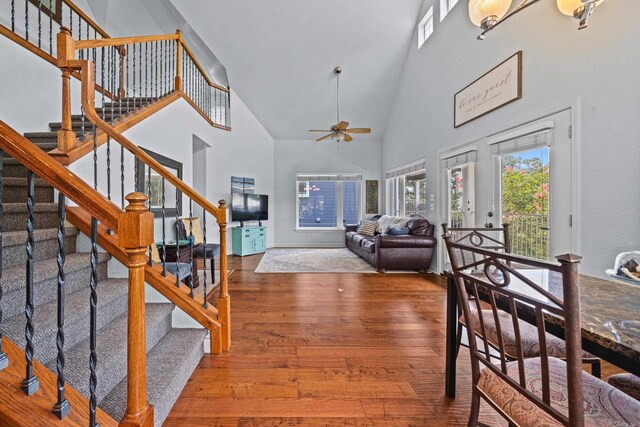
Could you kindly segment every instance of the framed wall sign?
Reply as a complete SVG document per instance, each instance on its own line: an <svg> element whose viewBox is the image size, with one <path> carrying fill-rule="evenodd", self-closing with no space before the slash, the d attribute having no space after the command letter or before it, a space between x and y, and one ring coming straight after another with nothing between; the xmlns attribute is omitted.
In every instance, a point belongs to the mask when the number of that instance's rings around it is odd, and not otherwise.
<svg viewBox="0 0 640 427"><path fill-rule="evenodd" d="M378 196L379 192L379 184L378 180L366 180L366 187L365 191L366 203L366 214L378 214L379 202Z"/></svg>
<svg viewBox="0 0 640 427"><path fill-rule="evenodd" d="M454 96L454 127L456 128L521 98L522 94L522 50L515 54L469 85Z"/></svg>

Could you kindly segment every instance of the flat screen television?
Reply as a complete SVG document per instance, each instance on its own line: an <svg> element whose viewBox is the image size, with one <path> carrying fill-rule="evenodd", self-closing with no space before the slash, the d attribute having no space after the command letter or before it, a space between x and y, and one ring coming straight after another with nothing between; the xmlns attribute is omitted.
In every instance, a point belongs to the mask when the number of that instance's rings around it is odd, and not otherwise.
<svg viewBox="0 0 640 427"><path fill-rule="evenodd" d="M268 220L268 195L252 194L233 194L231 206L231 221L261 221Z"/></svg>

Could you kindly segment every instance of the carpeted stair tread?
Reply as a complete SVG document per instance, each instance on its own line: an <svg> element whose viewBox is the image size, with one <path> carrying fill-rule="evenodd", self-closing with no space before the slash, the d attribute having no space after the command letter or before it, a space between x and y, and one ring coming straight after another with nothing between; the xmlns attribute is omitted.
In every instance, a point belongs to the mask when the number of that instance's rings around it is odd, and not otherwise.
<svg viewBox="0 0 640 427"><path fill-rule="evenodd" d="M4 231L15 231L26 230L27 222L27 207L26 196L24 200L18 203L3 203L3 207L2 226ZM35 229L54 228L58 226L58 204L54 202L35 202Z"/></svg>
<svg viewBox="0 0 640 427"><path fill-rule="evenodd" d="M27 177L3 177L3 185L6 190L6 187L26 187L28 183ZM46 187L53 188L49 183L41 179L36 177L34 184L35 184L35 187Z"/></svg>
<svg viewBox="0 0 640 427"><path fill-rule="evenodd" d="M147 355L147 390L149 403L154 406L155 426L161 426L203 355L203 341L208 331L201 329L172 329ZM98 405L115 419L121 419L126 409L126 380L122 380Z"/></svg>
<svg viewBox="0 0 640 427"><path fill-rule="evenodd" d="M35 350L34 357L44 364L56 358L57 354L56 342L57 326L57 301L53 301L35 308L33 317ZM65 322L64 326L65 338L65 346L68 348L88 337L89 333L90 288L88 286L65 296ZM97 328L100 329L116 318L126 313L127 303L128 283L127 279L107 279L99 282L98 295ZM18 345L24 348L26 343L25 334L25 316L21 314L13 317L3 322L4 333Z"/></svg>
<svg viewBox="0 0 640 427"><path fill-rule="evenodd" d="M4 203L13 202L26 202L27 196L27 191L28 179L26 177L3 177L3 181L4 187L2 196L2 200ZM45 181L38 178L36 178L34 183L35 185L35 197L36 203L50 203L54 201L54 188Z"/></svg>
<svg viewBox="0 0 640 427"><path fill-rule="evenodd" d="M21 266L24 268L27 256L25 251L27 238L27 230L22 231L16 231L6 232L2 234L2 265L3 271L16 266ZM34 260L37 261L56 257L58 252L57 235L57 228L35 229L34 232L35 247L34 254ZM79 231L74 227L65 227L65 241L64 246L65 254L70 255L76 251L76 237Z"/></svg>
<svg viewBox="0 0 640 427"><path fill-rule="evenodd" d="M4 317L9 318L24 312L25 300L25 266L17 266L3 271L3 276L0 282L3 288L4 294L1 302ZM55 300L57 293L57 277L58 271L56 258L50 258L34 262L34 306L38 306ZM66 286L69 293L73 292L88 285L91 272L90 265L90 253L73 253L66 256L65 265ZM109 254L99 253L98 258L98 277L100 281L107 277L107 262L110 258Z"/></svg>
<svg viewBox="0 0 640 427"><path fill-rule="evenodd" d="M117 318L103 328L98 332L96 349L97 357L97 365L96 369L98 381L96 392L99 401L103 399L119 382L126 378L127 362L127 316L123 315ZM87 338L65 352L65 376L69 384L85 396L89 396L89 339ZM146 304L146 333L147 351L155 346L171 328L171 314L174 308L174 304ZM55 359L47 364L48 369L55 370Z"/></svg>

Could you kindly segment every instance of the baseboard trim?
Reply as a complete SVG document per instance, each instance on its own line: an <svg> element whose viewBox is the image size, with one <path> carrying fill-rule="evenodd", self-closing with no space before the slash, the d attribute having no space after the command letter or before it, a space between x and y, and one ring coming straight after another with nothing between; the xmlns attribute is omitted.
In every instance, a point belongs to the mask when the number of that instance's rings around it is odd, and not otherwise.
<svg viewBox="0 0 640 427"><path fill-rule="evenodd" d="M281 243L273 245L273 248L343 248L347 247L343 244L323 243L308 244L310 243Z"/></svg>

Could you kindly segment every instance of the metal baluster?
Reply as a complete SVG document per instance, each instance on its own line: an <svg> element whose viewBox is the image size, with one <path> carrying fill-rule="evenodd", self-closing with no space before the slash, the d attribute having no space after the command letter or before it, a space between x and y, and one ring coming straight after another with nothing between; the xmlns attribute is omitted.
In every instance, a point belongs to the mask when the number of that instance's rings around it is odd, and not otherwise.
<svg viewBox="0 0 640 427"><path fill-rule="evenodd" d="M133 86L132 90L133 94L133 106L132 110L135 111L136 109L136 44L133 44L132 49L133 56L132 61L133 62L132 69L132 74Z"/></svg>
<svg viewBox="0 0 640 427"><path fill-rule="evenodd" d="M161 71L160 74L161 78L160 82L161 86L160 93L161 97L165 95L166 71L166 64L165 39L160 42L160 67Z"/></svg>
<svg viewBox="0 0 640 427"><path fill-rule="evenodd" d="M144 43L145 47L145 61L144 59L145 65L145 91L144 102L145 104L149 101L147 100L149 95L148 88L149 77L148 70L149 66L148 55L148 43L146 42Z"/></svg>
<svg viewBox="0 0 640 427"><path fill-rule="evenodd" d="M11 0L11 28L12 32L15 32L15 0Z"/></svg>
<svg viewBox="0 0 640 427"><path fill-rule="evenodd" d="M208 308L207 293L207 254L206 223L206 210L203 206L202 212L203 212L202 219L203 217L203 244L202 242L204 252L203 269L204 276L203 287L204 302L203 304L204 308ZM216 280L212 277L212 283Z"/></svg>
<svg viewBox="0 0 640 427"><path fill-rule="evenodd" d="M26 322L25 331L26 345L25 349L26 365L26 375L20 387L25 394L29 396L36 392L39 388L39 382L33 372L34 339L33 313L34 309L33 285L34 279L34 256L35 242L34 238L35 218L35 176L32 171L28 171L27 182L27 209L28 213L27 226L27 237L26 252L27 256L26 267L26 299L25 308Z"/></svg>
<svg viewBox="0 0 640 427"><path fill-rule="evenodd" d="M162 207L161 211L162 223L162 246L163 250L162 259L163 269L162 273L165 278L166 276L166 229L165 206L165 179L163 176L162 181L162 185L161 190L162 194L161 199Z"/></svg>
<svg viewBox="0 0 640 427"><path fill-rule="evenodd" d="M149 166L148 171L148 177L147 184L146 188L147 188L148 203L149 211L151 211L151 180L151 169ZM148 264L152 266L154 262L152 258L153 258L153 254L152 247L153 246L149 245L149 259Z"/></svg>
<svg viewBox="0 0 640 427"><path fill-rule="evenodd" d="M2 221L4 212L3 207L3 203L1 203L3 196L4 188L2 174L4 154L1 150L0 153L0 280L2 277L2 253L3 234ZM2 304L3 290L1 282L0 285L0 371L8 366L8 359L6 355L3 350L3 342L2 319L3 315L2 308Z"/></svg>
<svg viewBox="0 0 640 427"><path fill-rule="evenodd" d="M134 188L136 192L140 191L139 186L138 179L139 181L139 163L137 159L137 158L134 157Z"/></svg>
<svg viewBox="0 0 640 427"><path fill-rule="evenodd" d="M138 57L139 63L139 93L140 99L138 103L138 105L139 109L142 105L142 43L140 43L139 46L139 59Z"/></svg>
<svg viewBox="0 0 640 427"><path fill-rule="evenodd" d="M42 15L41 10L42 4L42 0L39 0L38 3L38 12L37 10L38 18L38 48L41 48L41 37L42 33L41 28L41 19Z"/></svg>
<svg viewBox="0 0 640 427"><path fill-rule="evenodd" d="M78 40L81 40L82 32L82 27L81 29L82 22L82 18L79 14L78 17Z"/></svg>
<svg viewBox="0 0 640 427"><path fill-rule="evenodd" d="M159 63L158 56L158 42L156 41L152 44L154 45L155 55L155 69L154 90L156 100L159 97L158 92L158 67Z"/></svg>
<svg viewBox="0 0 640 427"><path fill-rule="evenodd" d="M121 119L122 115L122 99L124 95L122 91L125 88L122 88L120 83L124 84L123 65L122 57L124 49L124 46L121 46L119 51L118 62L118 74L117 72L118 80L118 89L117 87L118 95L118 110L119 114L118 118Z"/></svg>
<svg viewBox="0 0 640 427"><path fill-rule="evenodd" d="M57 357L56 363L57 379L57 401L53 408L53 413L61 420L65 418L70 412L70 406L65 397L65 385L64 368L65 364L64 349L64 342L65 338L64 331L65 280L64 264L65 260L64 244L65 242L65 198L64 194L58 193L58 213L59 221L57 235L58 250L57 259L57 266L58 270L57 281L57 333L56 337Z"/></svg>
<svg viewBox="0 0 640 427"><path fill-rule="evenodd" d="M102 91L101 91L102 113L102 119L104 122L105 118L105 109L106 111L105 102L105 49L103 46L101 49L101 85Z"/></svg>
<svg viewBox="0 0 640 427"><path fill-rule="evenodd" d="M73 34L73 9L70 8L69 13L69 25L70 33Z"/></svg>
<svg viewBox="0 0 640 427"><path fill-rule="evenodd" d="M52 38L53 30L52 24L53 20L53 5L50 4L49 11L49 52L52 56L53 54L53 36Z"/></svg>
<svg viewBox="0 0 640 427"><path fill-rule="evenodd" d="M112 96L110 105L111 107L111 112L110 123L113 124L115 120L113 119L115 111L115 101L114 97L116 96L116 84L115 80L116 74L115 47L109 47L110 70L111 70L109 75L110 81L110 90Z"/></svg>
<svg viewBox="0 0 640 427"><path fill-rule="evenodd" d="M29 0L25 0L25 23L26 41L29 41L29 11L28 13L29 5Z"/></svg>
<svg viewBox="0 0 640 427"><path fill-rule="evenodd" d="M90 258L91 266L90 287L91 291L90 298L90 335L89 339L90 349L89 365L90 369L89 394L89 426L96 426L96 415L97 397L96 393L97 383L97 377L96 373L97 359L96 347L97 341L97 292L98 276L97 269L98 257L97 238L98 220L92 216L91 223L91 254Z"/></svg>
<svg viewBox="0 0 640 427"><path fill-rule="evenodd" d="M128 116L129 112L129 95L130 82L129 71L129 59L130 55L128 51L127 50L125 61L126 59L126 67L125 82L125 86L126 108L126 113Z"/></svg>
<svg viewBox="0 0 640 427"><path fill-rule="evenodd" d="M98 173L97 162L98 158L97 151L97 127L93 124L92 123L93 135L93 152L94 174L94 189L97 190L98 186Z"/></svg>
<svg viewBox="0 0 640 427"><path fill-rule="evenodd" d="M176 275L176 285L179 289L180 285L180 245L180 241L179 225L181 210L179 204L179 191L176 186L176 194L175 192L176 200L175 204L176 208L176 222L175 220L176 228L176 270L177 268Z"/></svg>
<svg viewBox="0 0 640 427"><path fill-rule="evenodd" d="M189 240L190 256L189 260L190 270L190 278L191 276L190 285L190 297L194 299L194 273L197 274L197 268L195 272L193 268L194 254L194 248L193 225L193 203L191 197L189 200Z"/></svg>
<svg viewBox="0 0 640 427"><path fill-rule="evenodd" d="M120 170L121 174L120 178L121 182L121 209L125 210L124 209L125 205L125 177L124 170L125 172L124 161L124 156L125 152L124 150L124 146L120 146Z"/></svg>

